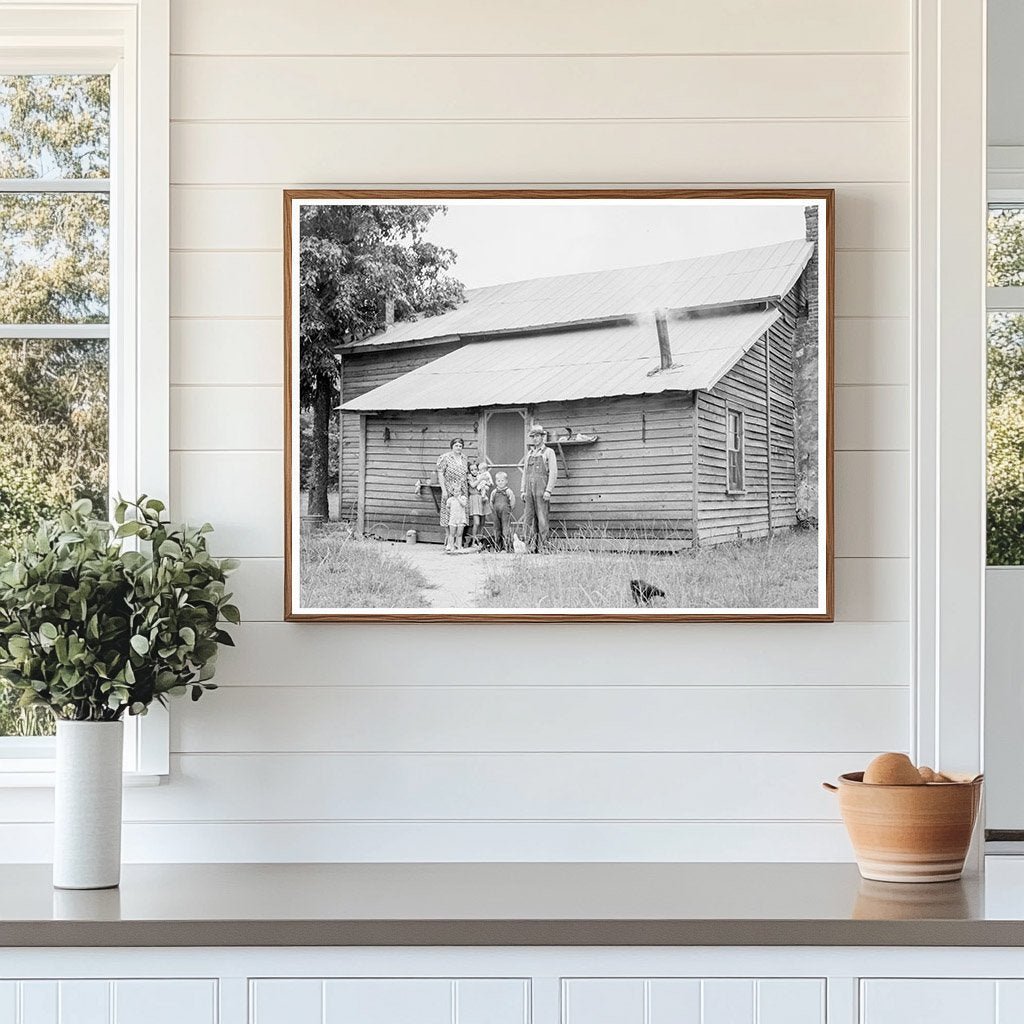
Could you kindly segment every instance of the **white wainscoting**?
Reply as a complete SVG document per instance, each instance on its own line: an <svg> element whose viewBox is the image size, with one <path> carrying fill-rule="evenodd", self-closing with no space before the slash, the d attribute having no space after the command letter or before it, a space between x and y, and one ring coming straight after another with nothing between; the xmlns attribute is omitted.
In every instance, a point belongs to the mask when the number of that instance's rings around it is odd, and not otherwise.
<svg viewBox="0 0 1024 1024"><path fill-rule="evenodd" d="M1018 949L802 948L446 948L112 949L103 951L66 949L7 950L0 953L0 1024L452 1024L745 1024L1017 1024L1024 1016L1024 986Z"/></svg>
<svg viewBox="0 0 1024 1024"><path fill-rule="evenodd" d="M172 497L175 515L216 523L215 549L244 559L236 590L245 621L217 676L225 688L174 712L171 782L127 795L125 853L130 860L535 859L849 859L849 846L821 780L911 743L910 431L911 1L887 0L615 4L470 2L339 5L320 0L175 0L172 15L171 258ZM836 624L369 626L280 623L283 550L281 188L313 185L554 184L831 185L837 187ZM46 859L52 796L6 791L0 810L0 860Z"/></svg>
<svg viewBox="0 0 1024 1024"><path fill-rule="evenodd" d="M696 1024L826 1024L825 983L823 979L713 979L632 978L628 979L563 979L563 1019L566 1024L675 1024L681 1020Z"/></svg>
<svg viewBox="0 0 1024 1024"><path fill-rule="evenodd" d="M218 982L212 979L127 979L115 980L84 978L61 980L0 980L0 1024L186 1024L218 1024Z"/></svg>

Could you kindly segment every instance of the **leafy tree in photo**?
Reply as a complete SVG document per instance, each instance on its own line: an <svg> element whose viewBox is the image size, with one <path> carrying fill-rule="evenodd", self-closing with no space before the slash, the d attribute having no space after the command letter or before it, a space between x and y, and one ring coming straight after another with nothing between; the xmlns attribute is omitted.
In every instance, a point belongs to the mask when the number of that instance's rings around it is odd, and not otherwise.
<svg viewBox="0 0 1024 1024"><path fill-rule="evenodd" d="M463 300L463 285L447 273L456 259L455 252L428 241L424 234L432 218L445 208L431 205L308 205L301 208L299 249L300 405L312 413L307 446L304 433L301 458L309 473L302 483L309 492L308 512L328 518L331 455L329 437L332 411L339 401L339 357L343 343L372 335L385 326L388 307L392 307L395 322L432 315L454 308Z"/></svg>

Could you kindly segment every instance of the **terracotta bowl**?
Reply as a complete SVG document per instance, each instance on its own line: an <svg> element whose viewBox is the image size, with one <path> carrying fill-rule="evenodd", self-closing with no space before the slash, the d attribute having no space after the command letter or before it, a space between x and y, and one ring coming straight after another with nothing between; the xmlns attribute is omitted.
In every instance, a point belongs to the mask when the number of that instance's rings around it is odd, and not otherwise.
<svg viewBox="0 0 1024 1024"><path fill-rule="evenodd" d="M962 776L953 782L905 786L874 785L863 783L863 772L840 775L838 786L823 784L827 790L838 792L841 814L852 843L860 873L864 878L878 881L920 883L957 880L961 875L979 810L982 784L982 776Z"/></svg>

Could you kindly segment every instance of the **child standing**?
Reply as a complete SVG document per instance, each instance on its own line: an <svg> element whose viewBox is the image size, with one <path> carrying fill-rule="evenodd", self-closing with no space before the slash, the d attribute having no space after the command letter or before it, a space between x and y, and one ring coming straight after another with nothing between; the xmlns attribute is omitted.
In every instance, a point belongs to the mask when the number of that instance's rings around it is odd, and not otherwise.
<svg viewBox="0 0 1024 1024"><path fill-rule="evenodd" d="M488 511L488 495L494 484L493 480L486 461L470 461L469 466L468 482L469 488L469 499L468 514L472 525L471 544L475 545L479 543L480 529L484 518Z"/></svg>
<svg viewBox="0 0 1024 1024"><path fill-rule="evenodd" d="M515 505L515 498L513 490L509 487L507 472L499 471L496 475L494 488L489 497L494 526L495 549L508 551L512 549L513 540L512 515Z"/></svg>
<svg viewBox="0 0 1024 1024"><path fill-rule="evenodd" d="M445 553L458 553L462 544L462 536L467 523L466 510L466 498L461 495L452 495L447 500L446 504L448 511L448 529L445 546Z"/></svg>

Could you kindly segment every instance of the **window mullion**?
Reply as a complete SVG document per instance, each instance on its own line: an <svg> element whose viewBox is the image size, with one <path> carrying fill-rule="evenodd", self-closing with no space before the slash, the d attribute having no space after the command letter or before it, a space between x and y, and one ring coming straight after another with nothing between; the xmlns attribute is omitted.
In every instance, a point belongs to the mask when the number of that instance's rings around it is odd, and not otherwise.
<svg viewBox="0 0 1024 1024"><path fill-rule="evenodd" d="M23 340L54 339L59 340L106 339L110 337L111 329L109 323L95 324L0 324L0 338Z"/></svg>
<svg viewBox="0 0 1024 1024"><path fill-rule="evenodd" d="M988 287L986 294L986 307L989 312L1024 312L1024 287L1018 286L1005 286L1001 287Z"/></svg>
<svg viewBox="0 0 1024 1024"><path fill-rule="evenodd" d="M109 178L51 179L30 179L0 178L0 193L111 193L111 182Z"/></svg>

